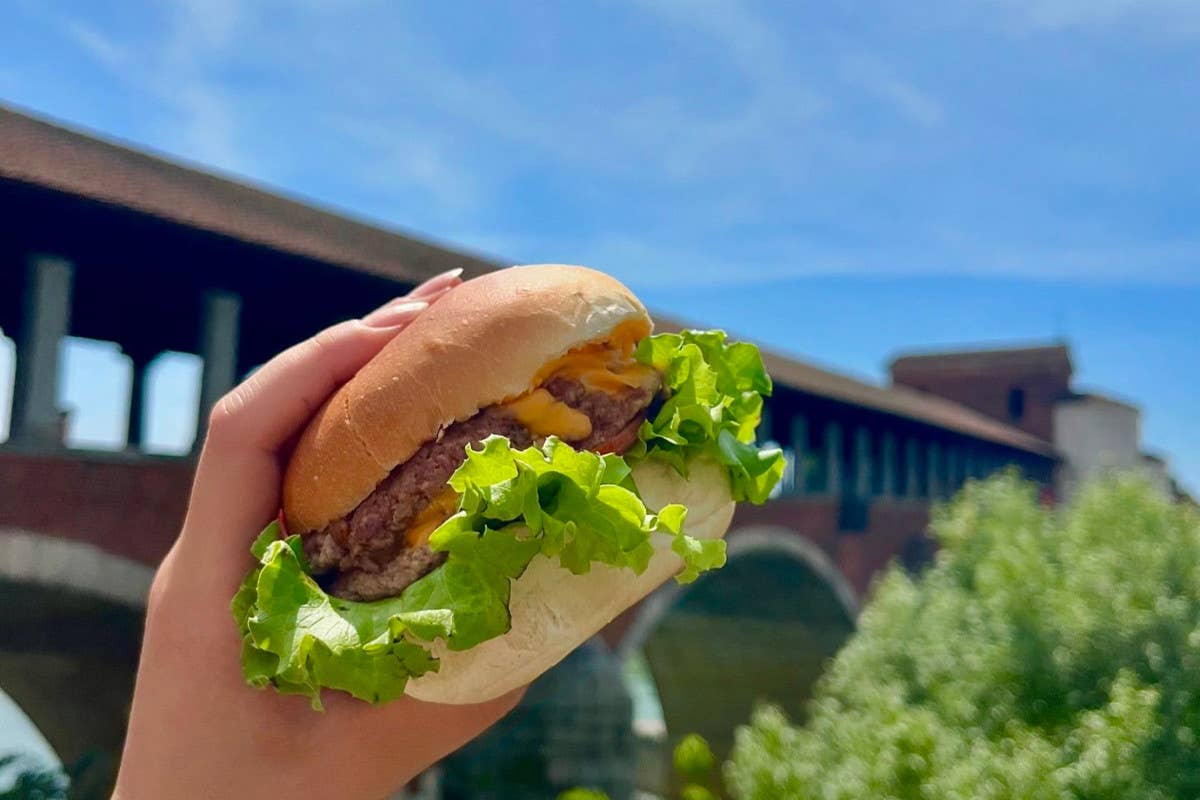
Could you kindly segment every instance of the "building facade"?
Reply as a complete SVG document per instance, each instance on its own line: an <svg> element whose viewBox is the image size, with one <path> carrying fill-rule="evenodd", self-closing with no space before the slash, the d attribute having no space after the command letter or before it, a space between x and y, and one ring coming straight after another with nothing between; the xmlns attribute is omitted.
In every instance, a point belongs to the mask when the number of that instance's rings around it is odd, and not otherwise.
<svg viewBox="0 0 1200 800"><path fill-rule="evenodd" d="M1077 391L1073 386L1074 367L1069 348L1061 343L1044 346L918 354L895 358L890 369L893 384L955 401L993 419L1020 428L1053 447L1059 459L1052 482L1058 499L1068 499L1085 481L1110 472L1139 473L1164 493L1183 497L1163 458L1144 452L1141 436L1141 410L1132 404L1097 393Z"/></svg>

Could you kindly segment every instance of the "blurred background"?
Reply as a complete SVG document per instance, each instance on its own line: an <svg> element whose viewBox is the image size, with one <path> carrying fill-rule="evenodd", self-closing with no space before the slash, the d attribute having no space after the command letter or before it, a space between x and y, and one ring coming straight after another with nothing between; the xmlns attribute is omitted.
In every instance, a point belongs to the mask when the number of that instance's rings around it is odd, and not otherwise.
<svg viewBox="0 0 1200 800"><path fill-rule="evenodd" d="M946 536L929 532L931 509L980 478L1020 473L1029 508L1069 508L1090 481L1114 471L1137 475L1153 507L1187 508L1200 482L1200 433L1194 423L1200 320L1200 157L1194 133L1200 126L1200 5L1173 1L1006 0L795 4L728 0L448 6L356 0L57 3L12 0L0 26L0 787L38 776L61 788L65 769L76 797L102 796L120 751L149 579L178 529L208 407L240 378L287 345L455 266L472 275L514 263L581 262L616 274L650 305L661 327L720 327L762 346L777 386L761 432L790 459L785 481L767 506L740 509L729 537L729 566L686 587L664 586L541 680L509 720L404 792L428 798L549 797L574 786L597 787L615 798L668 796L683 780L670 755L686 734L702 734L720 762L761 700L803 723L817 680L856 630L883 574L921 576Z"/></svg>

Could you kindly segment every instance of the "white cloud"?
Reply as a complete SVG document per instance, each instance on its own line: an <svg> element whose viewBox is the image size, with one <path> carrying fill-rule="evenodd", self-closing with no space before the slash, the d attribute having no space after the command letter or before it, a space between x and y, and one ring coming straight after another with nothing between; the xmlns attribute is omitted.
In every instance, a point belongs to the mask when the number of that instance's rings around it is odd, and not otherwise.
<svg viewBox="0 0 1200 800"><path fill-rule="evenodd" d="M418 190L423 201L432 201L446 211L460 213L472 210L480 203L482 190L479 178L459 163L434 133L417 129L411 124L378 120L340 118L333 121L333 127L353 140L356 148L357 176L364 184L393 189L400 193L409 188Z"/></svg>
<svg viewBox="0 0 1200 800"><path fill-rule="evenodd" d="M777 78L777 69L786 62L786 44L774 29L754 13L748 5L740 0L635 0L640 7L677 27L687 27L701 32L721 47L725 53L745 74L769 80Z"/></svg>
<svg viewBox="0 0 1200 800"><path fill-rule="evenodd" d="M1025 23L1036 29L1057 30L1085 27L1096 27L1129 24L1140 24L1162 35L1200 35L1200 4L1192 0L995 0L1021 15Z"/></svg>
<svg viewBox="0 0 1200 800"><path fill-rule="evenodd" d="M172 55L186 61L193 59L199 53L206 50L219 50L230 44L243 18L242 10L245 5L238 0L175 0L174 7L175 17L174 28L168 42Z"/></svg>
<svg viewBox="0 0 1200 800"><path fill-rule="evenodd" d="M158 126L162 132L159 148L184 158L231 172L247 172L252 164L240 151L237 116L225 90L205 77L207 60L220 53L231 44L241 18L241 6L238 0L180 0L172 9L170 27L164 34L155 37L153 46L137 48L126 46L82 17L60 17L56 21L61 31L94 60L137 91L151 96L165 109Z"/></svg>
<svg viewBox="0 0 1200 800"><path fill-rule="evenodd" d="M250 172L250 166L240 153L238 145L238 133L236 117L220 90L201 81L196 81L177 86L173 93L176 113L169 129L174 140L168 143L170 149L202 164L230 172Z"/></svg>
<svg viewBox="0 0 1200 800"><path fill-rule="evenodd" d="M79 18L65 18L62 22L63 31L100 64L113 71L119 71L125 68L130 60L130 55L125 49L99 30Z"/></svg>
<svg viewBox="0 0 1200 800"><path fill-rule="evenodd" d="M785 235L726 252L690 245L674 247L633 234L612 233L575 248L585 263L597 265L640 287L683 285L695 287L767 283L817 276L865 276L890 277L951 276L995 277L1034 280L1068 280L1086 283L1122 283L1134 280L1142 284L1177 286L1200 286L1200 240L1152 243L1077 244L1054 247L944 237L881 251L852 251Z"/></svg>
<svg viewBox="0 0 1200 800"><path fill-rule="evenodd" d="M927 128L941 123L945 116L943 107L934 97L899 75L895 68L875 56L862 52L847 55L843 61L843 71L848 81L867 91L894 108L908 119Z"/></svg>
<svg viewBox="0 0 1200 800"><path fill-rule="evenodd" d="M711 65L729 66L742 84L733 100L721 109L673 94L633 95L627 105L606 116L606 144L619 147L623 157L676 183L705 178L731 168L758 174L780 175L794 168L796 150L812 122L828 108L826 99L809 81L803 79L789 57L789 45L770 24L740 0L635 0L635 4L653 21L674 31L689 31L714 52Z"/></svg>

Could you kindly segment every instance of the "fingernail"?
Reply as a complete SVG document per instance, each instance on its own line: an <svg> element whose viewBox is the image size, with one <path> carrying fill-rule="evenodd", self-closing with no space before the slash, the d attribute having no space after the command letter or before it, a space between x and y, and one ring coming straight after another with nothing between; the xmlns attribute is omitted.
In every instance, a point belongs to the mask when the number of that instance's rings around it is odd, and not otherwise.
<svg viewBox="0 0 1200 800"><path fill-rule="evenodd" d="M403 302L388 304L374 311L362 318L362 322L370 327L383 328L395 326L410 320L429 306L429 302L408 300Z"/></svg>
<svg viewBox="0 0 1200 800"><path fill-rule="evenodd" d="M443 272L423 282L414 289L412 293L415 294L429 287L453 281L463 274L463 268L460 267Z"/></svg>

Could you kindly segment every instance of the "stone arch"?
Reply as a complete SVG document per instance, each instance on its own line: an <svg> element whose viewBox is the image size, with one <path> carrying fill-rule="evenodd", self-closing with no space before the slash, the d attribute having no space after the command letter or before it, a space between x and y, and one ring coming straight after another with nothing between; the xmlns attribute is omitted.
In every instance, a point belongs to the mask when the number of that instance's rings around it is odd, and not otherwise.
<svg viewBox="0 0 1200 800"><path fill-rule="evenodd" d="M12 528L0 528L0 580L64 589L92 596L133 608L143 609L154 573L152 568L126 558L109 553L94 545Z"/></svg>
<svg viewBox="0 0 1200 800"><path fill-rule="evenodd" d="M859 605L853 588L824 552L810 540L783 526L752 526L729 532L727 567L683 587L670 582L648 597L616 651L624 659L642 659L647 665L659 697L668 740L660 753L669 754L671 744L690 731L703 734L721 755L727 754L735 727L746 722L756 701L780 704L793 716L802 716L813 685L828 660L852 632Z"/></svg>
<svg viewBox="0 0 1200 800"><path fill-rule="evenodd" d="M736 529L727 535L727 562L749 553L772 552L793 558L804 564L829 585L839 603L851 620L856 619L859 609L858 597L853 587L824 551L807 538L787 527L776 525L756 525ZM640 649L649 633L668 612L674 603L689 588L669 581L646 598L635 620L618 645L616 653L623 658Z"/></svg>
<svg viewBox="0 0 1200 800"><path fill-rule="evenodd" d="M104 786L111 779L120 752L138 658L146 598L154 570L86 543L9 528L0 530L0 607L4 608L5 635L0 638L0 686L39 729L64 764L90 763L86 780Z"/></svg>

